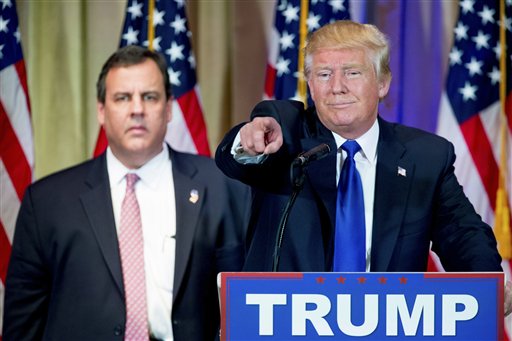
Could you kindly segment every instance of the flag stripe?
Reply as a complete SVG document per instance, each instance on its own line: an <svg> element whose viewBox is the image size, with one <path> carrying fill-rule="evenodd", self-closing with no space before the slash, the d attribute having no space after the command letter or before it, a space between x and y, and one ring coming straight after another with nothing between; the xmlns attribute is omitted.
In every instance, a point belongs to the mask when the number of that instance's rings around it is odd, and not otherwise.
<svg viewBox="0 0 512 341"><path fill-rule="evenodd" d="M488 139L479 116L478 114L465 121L460 127L476 167L481 178L485 180L484 184L492 209L495 209L495 194L498 187L498 168L493 154L492 153L492 147Z"/></svg>
<svg viewBox="0 0 512 341"><path fill-rule="evenodd" d="M512 92L510 92L507 96L505 105L506 115L509 132L510 134L512 131ZM512 150L509 150L509 154L511 151Z"/></svg>
<svg viewBox="0 0 512 341"><path fill-rule="evenodd" d="M266 67L265 91L265 95L267 99L273 98L275 81L276 81L276 69L272 67L270 63L268 63Z"/></svg>
<svg viewBox="0 0 512 341"><path fill-rule="evenodd" d="M187 126L183 113L179 104L177 101L173 101L173 117L171 121L168 125L168 127L166 135L166 139L173 148L177 150L185 150L195 154L197 154L196 146L192 136Z"/></svg>
<svg viewBox="0 0 512 341"><path fill-rule="evenodd" d="M0 101L3 106L3 111L7 116L14 133L21 145L23 153L27 158L29 164L33 164L34 159L33 150L33 141L29 107L27 104L29 100L25 92L22 91L24 82L26 85L26 80L19 75L16 68L11 65L0 71ZM19 61L17 64L23 64L23 61Z"/></svg>
<svg viewBox="0 0 512 341"><path fill-rule="evenodd" d="M0 223L0 278L3 284L4 283L5 283L6 276L8 263L11 251L11 245L7 236L5 232L5 229L1 221Z"/></svg>
<svg viewBox="0 0 512 341"><path fill-rule="evenodd" d="M0 134L0 157L3 161L7 172L16 190L19 199L21 200L26 186L31 182L32 174L31 168L26 158L23 150L13 130L6 112L1 102L0 105L0 130L3 134Z"/></svg>
<svg viewBox="0 0 512 341"><path fill-rule="evenodd" d="M0 331L3 312L4 286L10 254L16 219L25 189L32 182L34 160L33 141L29 97L25 66L22 53L15 0L4 2L0 8L0 19L2 23L0 33Z"/></svg>
<svg viewBox="0 0 512 341"><path fill-rule="evenodd" d="M95 148L93 154L94 157L96 157L100 155L106 149L108 145L108 143L105 132L103 129L100 129L99 131L97 140Z"/></svg>
<svg viewBox="0 0 512 341"><path fill-rule="evenodd" d="M0 159L0 203L2 203L0 206L0 221L3 225L8 239L12 242L17 215L21 202L12 182L6 170L2 159Z"/></svg>
<svg viewBox="0 0 512 341"><path fill-rule="evenodd" d="M190 134L195 137L194 141L197 152L202 155L208 156L210 155L210 151L205 129L205 122L203 118L201 106L197 94L196 89L185 93L177 99L181 109Z"/></svg>
<svg viewBox="0 0 512 341"><path fill-rule="evenodd" d="M25 99L25 101L28 111L28 117L30 117L31 108L30 106L30 102L25 94L28 94L28 86L27 81L25 64L23 60L21 60L14 64L16 69L16 73L18 74L18 79L21 85L23 90L23 94L22 94Z"/></svg>

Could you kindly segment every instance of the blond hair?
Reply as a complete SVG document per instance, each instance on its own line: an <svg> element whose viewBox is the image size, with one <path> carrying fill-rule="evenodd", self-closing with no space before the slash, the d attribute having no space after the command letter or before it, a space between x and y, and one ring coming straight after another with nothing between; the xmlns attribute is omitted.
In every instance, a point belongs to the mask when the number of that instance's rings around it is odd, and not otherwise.
<svg viewBox="0 0 512 341"><path fill-rule="evenodd" d="M389 65L389 43L387 37L373 25L367 24L362 24L347 20L339 20L324 26L312 33L307 40L304 50L305 62L305 74L307 78L310 74L313 54L320 49L361 49L365 50L373 65L376 75L379 80L391 79L391 71Z"/></svg>

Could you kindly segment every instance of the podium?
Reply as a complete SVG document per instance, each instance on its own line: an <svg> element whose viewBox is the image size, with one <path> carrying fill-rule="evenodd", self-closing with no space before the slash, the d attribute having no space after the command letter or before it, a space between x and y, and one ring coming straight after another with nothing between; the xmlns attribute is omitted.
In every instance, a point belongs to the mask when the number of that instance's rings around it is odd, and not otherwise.
<svg viewBox="0 0 512 341"><path fill-rule="evenodd" d="M221 341L262 340L382 340L386 339L401 340L419 339L438 340L503 340L503 314L504 274L496 272L461 273L294 273L267 272L263 273L219 273L221 308Z"/></svg>

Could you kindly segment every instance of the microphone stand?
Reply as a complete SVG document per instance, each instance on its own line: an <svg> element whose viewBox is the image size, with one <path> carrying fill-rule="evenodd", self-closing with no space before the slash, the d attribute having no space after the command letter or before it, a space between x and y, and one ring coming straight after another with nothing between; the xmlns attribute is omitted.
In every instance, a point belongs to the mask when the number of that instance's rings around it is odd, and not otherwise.
<svg viewBox="0 0 512 341"><path fill-rule="evenodd" d="M293 191L285 207L279 223L278 228L276 235L275 249L274 250L272 272L277 272L279 264L280 252L282 242L289 215L299 193L302 190L305 178L304 169L305 167L301 164L299 164L294 161L290 167L290 179L293 187ZM298 169L297 174L296 174L295 170Z"/></svg>

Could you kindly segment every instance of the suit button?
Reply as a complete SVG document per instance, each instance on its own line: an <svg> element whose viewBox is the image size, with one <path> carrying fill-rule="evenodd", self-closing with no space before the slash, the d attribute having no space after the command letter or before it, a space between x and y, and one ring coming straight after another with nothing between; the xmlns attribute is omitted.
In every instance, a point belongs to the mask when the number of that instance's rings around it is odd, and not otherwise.
<svg viewBox="0 0 512 341"><path fill-rule="evenodd" d="M123 327L120 325L116 325L118 326L115 326L114 330L114 334L115 336L119 336L123 334Z"/></svg>

